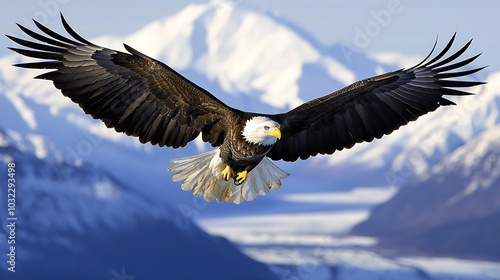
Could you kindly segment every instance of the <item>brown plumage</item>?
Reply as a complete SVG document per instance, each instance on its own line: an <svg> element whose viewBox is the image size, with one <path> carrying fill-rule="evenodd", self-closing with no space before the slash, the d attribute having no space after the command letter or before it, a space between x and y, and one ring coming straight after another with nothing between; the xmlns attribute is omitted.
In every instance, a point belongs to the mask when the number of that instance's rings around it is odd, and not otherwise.
<svg viewBox="0 0 500 280"><path fill-rule="evenodd" d="M204 195L207 200L213 199L240 202L253 199L258 194L264 195L271 189L277 189L287 174L272 164L269 159L291 161L321 154L331 154L335 151L350 148L356 143L369 142L393 131L442 105L454 104L443 95L468 95L469 93L455 88L476 86L483 82L465 81L459 78L473 74L483 68L458 70L474 61L479 55L456 62L469 46L471 41L451 55L444 59L454 41L455 35L440 53L430 60L431 52L420 64L408 69L403 69L362 80L330 94L308 102L286 113L270 115L245 112L228 106L207 91L187 79L165 64L147 56L127 45L125 53L98 46L84 39L73 30L61 15L62 23L72 39L60 35L35 21L36 26L43 32L38 33L18 25L33 41L8 36L11 40L29 49L10 48L17 53L42 60L38 62L24 63L14 65L20 67L52 70L35 78L51 80L58 89L94 118L102 120L108 127L138 138L143 143L176 148L183 147L201 134L203 140L221 151L173 161L178 164L170 169L177 173L173 180L183 181L183 189L190 190L196 195Z"/></svg>

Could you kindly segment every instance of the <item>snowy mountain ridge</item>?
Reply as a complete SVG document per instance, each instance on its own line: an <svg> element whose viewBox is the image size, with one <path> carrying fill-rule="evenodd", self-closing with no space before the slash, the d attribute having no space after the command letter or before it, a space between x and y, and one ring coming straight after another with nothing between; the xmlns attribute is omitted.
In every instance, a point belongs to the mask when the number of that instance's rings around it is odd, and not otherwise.
<svg viewBox="0 0 500 280"><path fill-rule="evenodd" d="M389 200L375 207L369 218L354 227L352 233L358 235L365 235L379 238L379 247L405 253L458 257L495 261L500 260L500 255L497 249L499 245L498 241L500 208L498 203L500 196L500 125L483 133L455 150L425 173L408 182Z"/></svg>

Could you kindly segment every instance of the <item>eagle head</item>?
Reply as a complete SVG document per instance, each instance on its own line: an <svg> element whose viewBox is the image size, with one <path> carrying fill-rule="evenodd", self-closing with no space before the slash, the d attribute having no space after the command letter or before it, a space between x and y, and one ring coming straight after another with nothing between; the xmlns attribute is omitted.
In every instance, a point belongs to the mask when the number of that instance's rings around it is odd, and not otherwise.
<svg viewBox="0 0 500 280"><path fill-rule="evenodd" d="M245 122L242 133L244 139L249 143L267 146L275 144L277 140L281 139L281 134L280 125L276 122L267 117L261 116L257 116L249 119Z"/></svg>

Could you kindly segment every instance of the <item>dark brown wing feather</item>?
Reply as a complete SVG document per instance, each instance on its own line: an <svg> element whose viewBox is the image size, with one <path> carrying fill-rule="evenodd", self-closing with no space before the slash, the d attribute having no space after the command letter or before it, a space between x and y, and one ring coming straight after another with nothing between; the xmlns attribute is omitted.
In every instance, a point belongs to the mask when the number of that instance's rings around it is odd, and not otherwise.
<svg viewBox="0 0 500 280"><path fill-rule="evenodd" d="M277 160L294 161L299 158L304 159L319 154L331 154L336 150L352 147L355 143L368 142L387 134L427 113L435 110L441 105L453 105L453 102L442 97L444 95L468 95L469 93L452 88L468 87L483 84L482 82L455 80L447 78L460 78L474 73L484 68L452 72L448 72L464 66L476 59L479 55L454 63L470 45L471 40L462 48L447 58L442 59L453 43L455 35L441 52L431 60L427 61L432 53L419 64L411 68L392 72L360 81L333 93L306 103L284 114L272 115L270 117L281 123L282 140L278 141L268 155L272 159Z"/></svg>
<svg viewBox="0 0 500 280"><path fill-rule="evenodd" d="M143 54L126 45L125 47L130 54L97 46L78 35L67 23L61 14L63 25L73 39L62 36L35 21L36 26L44 33L37 33L19 25L26 34L41 42L35 42L9 36L11 40L30 49L10 48L14 51L26 56L45 60L40 62L26 63L15 65L20 67L55 70L35 77L54 81L54 85L73 101L79 104L86 113L97 119L101 119L108 127L114 127L116 131L139 137L142 143L149 142L161 146L182 147L198 136L201 131L204 140L215 146L221 145L229 125L227 120L232 119L232 115L240 112L227 106L208 92L188 80L166 65Z"/></svg>

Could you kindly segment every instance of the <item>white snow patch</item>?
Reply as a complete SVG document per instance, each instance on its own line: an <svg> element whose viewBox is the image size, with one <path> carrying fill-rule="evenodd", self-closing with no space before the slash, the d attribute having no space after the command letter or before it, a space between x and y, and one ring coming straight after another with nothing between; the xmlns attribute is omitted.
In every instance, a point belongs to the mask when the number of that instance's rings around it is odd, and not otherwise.
<svg viewBox="0 0 500 280"><path fill-rule="evenodd" d="M12 156L5 154L1 155L0 156L0 160L5 164L12 163L10 162L15 162L15 160Z"/></svg>
<svg viewBox="0 0 500 280"><path fill-rule="evenodd" d="M10 142L6 136L2 133L0 133L0 147L6 147L10 145Z"/></svg>
<svg viewBox="0 0 500 280"><path fill-rule="evenodd" d="M379 65L375 67L375 71L376 75L380 75L386 73L387 71L381 66Z"/></svg>
<svg viewBox="0 0 500 280"><path fill-rule="evenodd" d="M7 130L7 135L13 140L16 147L18 149L21 151L27 151L28 149L28 148L25 142L22 134L16 131L12 130L8 129L10 130Z"/></svg>
<svg viewBox="0 0 500 280"><path fill-rule="evenodd" d="M47 148L43 136L32 134L28 134L26 138L30 141L34 148L34 153L37 158L42 159L46 157L48 152L47 153Z"/></svg>
<svg viewBox="0 0 500 280"><path fill-rule="evenodd" d="M358 246L371 246L377 244L377 239L370 237L356 236L340 237L336 237L329 234L312 234L278 233L250 233L236 236L232 236L238 240L232 239L240 244L249 245L282 245L305 246L330 246L335 247Z"/></svg>
<svg viewBox="0 0 500 280"><path fill-rule="evenodd" d="M37 127L37 122L36 120L34 111L27 105L26 104L19 95L15 94L11 91L7 91L5 94L6 98L12 103L21 117L31 129L36 129Z"/></svg>
<svg viewBox="0 0 500 280"><path fill-rule="evenodd" d="M403 54L398 52L389 51L387 52L377 52L369 54L371 58L382 64L393 64L398 66L402 68L409 68L414 66L418 64L423 58L422 56L416 55Z"/></svg>
<svg viewBox="0 0 500 280"><path fill-rule="evenodd" d="M384 202L391 198L396 193L397 189L394 187L370 187L360 188L362 187L345 192L312 193L299 193L284 195L282 199L289 202L308 203L321 203L352 204L357 203L360 204L376 204Z"/></svg>
<svg viewBox="0 0 500 280"><path fill-rule="evenodd" d="M106 182L98 182L94 184L93 189L94 187L94 192L97 198L102 199L110 199L115 198L118 194L117 190L116 190L114 185L110 182L108 181Z"/></svg>
<svg viewBox="0 0 500 280"><path fill-rule="evenodd" d="M210 233L218 235L222 235L230 239L237 239L241 236L250 232L295 233L306 234L304 233L324 234L337 233L339 234L344 233L353 226L368 217L368 210L350 210L346 211L318 212L306 213L273 214L249 216L235 216L227 218L214 218L199 220L199 224Z"/></svg>
<svg viewBox="0 0 500 280"><path fill-rule="evenodd" d="M477 277L484 277L484 279L500 279L500 263L481 261L465 260L450 258L441 258L419 257L405 257L399 258L399 262L409 265L421 268L433 274L443 274L462 275L464 276L469 275Z"/></svg>
<svg viewBox="0 0 500 280"><path fill-rule="evenodd" d="M332 57L322 57L321 63L324 65L330 76L336 79L345 85L348 85L356 81L356 75L354 72L347 68Z"/></svg>
<svg viewBox="0 0 500 280"><path fill-rule="evenodd" d="M123 139L123 133L117 133L114 129L110 129L105 126L104 123L96 121L91 118L87 116L83 117L74 113L67 113L66 120L70 123L80 128L84 132L89 132L86 137L92 144L97 145L101 143L103 139L111 140L116 143Z"/></svg>
<svg viewBox="0 0 500 280"><path fill-rule="evenodd" d="M297 265L310 264L327 264L333 266L343 265L342 267L358 268L365 270L383 271L412 269L402 267L398 262L385 258L375 253L369 251L356 249L346 249L330 248L326 246L319 245L304 249L298 248L249 248L245 249L245 253L257 260L262 262L274 264L289 264ZM341 279L352 279L350 278L338 278ZM356 279L364 279L362 278L353 278Z"/></svg>

